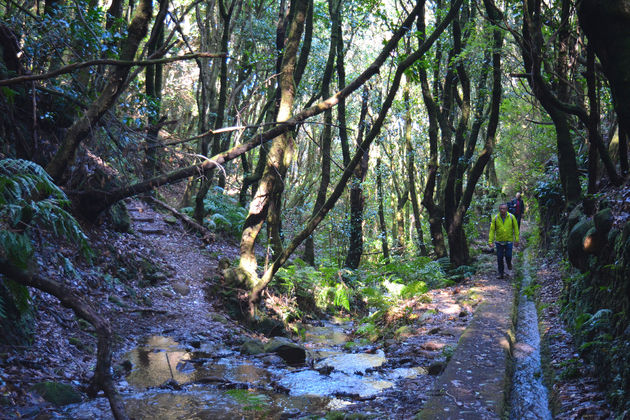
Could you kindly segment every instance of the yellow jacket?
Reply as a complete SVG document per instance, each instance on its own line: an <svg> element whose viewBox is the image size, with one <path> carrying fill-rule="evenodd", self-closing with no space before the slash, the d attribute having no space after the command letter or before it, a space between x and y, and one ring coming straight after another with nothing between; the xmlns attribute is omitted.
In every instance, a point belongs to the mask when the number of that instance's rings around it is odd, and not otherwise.
<svg viewBox="0 0 630 420"><path fill-rule="evenodd" d="M495 240L495 233L496 233L496 242L519 242L519 231L518 224L514 215L508 212L504 221L500 214L495 215L491 223L489 237L489 243L492 244Z"/></svg>

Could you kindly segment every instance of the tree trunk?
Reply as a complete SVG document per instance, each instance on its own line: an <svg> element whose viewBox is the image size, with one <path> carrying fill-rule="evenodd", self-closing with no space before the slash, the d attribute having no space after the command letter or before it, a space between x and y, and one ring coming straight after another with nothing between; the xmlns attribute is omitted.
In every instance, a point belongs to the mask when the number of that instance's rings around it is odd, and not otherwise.
<svg viewBox="0 0 630 420"><path fill-rule="evenodd" d="M439 109L434 99L431 91L429 87L427 73L422 66L419 70L419 75L423 97L429 119L429 125L428 132L430 153L427 178L423 195L422 204L426 208L429 215L428 220L430 233L435 255L438 259L447 255L442 228L442 221L443 213L439 206L434 202L434 196L436 188L438 169L438 132L439 126L438 119ZM425 36L424 9L423 10L417 22L418 32L423 40Z"/></svg>
<svg viewBox="0 0 630 420"><path fill-rule="evenodd" d="M163 64L156 64L145 67L145 90L148 101L148 119L147 124L148 128L147 133L146 160L144 175L144 179L151 179L156 175L158 164L159 140L158 135L160 128L160 118L162 99ZM148 56L152 56L155 52L161 48L164 42L164 21L166 17L169 2L165 0L160 0L160 7L153 29L154 34L147 46L147 52Z"/></svg>
<svg viewBox="0 0 630 420"><path fill-rule="evenodd" d="M321 159L321 179L316 199L313 207L313 211L311 217L316 214L325 201L330 180L331 151L332 133L332 110L328 110L324 112L324 126L322 131L320 147ZM330 94L330 84L333 73L337 46L336 39L331 36L328 58L322 78L321 97L326 99ZM309 236L305 242L304 261L313 266L315 265L314 233ZM329 11L332 23L338 20L336 16L338 11L335 7L335 0L329 0Z"/></svg>
<svg viewBox="0 0 630 420"><path fill-rule="evenodd" d="M274 139L268 155L267 164L255 196L250 205L249 212L244 224L240 248L241 257L239 267L243 271L256 282L257 276L257 264L254 249L255 240L267 215L271 200L281 195L283 188L283 184L287 169L293 157L294 144L291 132L286 132ZM285 122L291 118L293 104L295 96L294 74L297 52L304 25L308 0L295 0L291 5L296 9L292 13L294 17L288 33L282 65L282 72L280 76L280 87L281 97L280 106L277 118L278 122Z"/></svg>
<svg viewBox="0 0 630 420"><path fill-rule="evenodd" d="M376 164L377 188L378 210L380 233L379 235L381 239L382 250L383 254L383 258L385 261L389 261L390 255L389 254L387 230L384 213L383 198L382 171L381 159L379 157Z"/></svg>
<svg viewBox="0 0 630 420"><path fill-rule="evenodd" d="M470 172L465 190L456 210L453 215L447 232L449 240L449 251L451 264L457 267L463 265L470 264L470 256L464 229L464 217L470 205L477 182L482 175L485 167L490 159L495 143L495 136L498 125L502 93L501 80L501 57L500 53L503 41L503 37L499 25L503 18L501 11L497 8L492 0L484 0L484 4L490 20L494 26L493 30L492 61L493 81L490 114L486 135L484 149L478 158Z"/></svg>
<svg viewBox="0 0 630 420"><path fill-rule="evenodd" d="M541 75L542 59L542 18L540 8L540 0L528 0L523 3L524 7L523 20L523 36L524 40L521 45L523 59L529 84L535 96L549 115L553 122L556 130L556 139L558 155L558 163L561 183L563 187L564 195L568 203L575 203L580 200L581 190L575 152L573 147L571 134L566 113L561 111L553 97L550 88Z"/></svg>
<svg viewBox="0 0 630 420"><path fill-rule="evenodd" d="M344 265L351 269L358 269L363 251L363 217L364 207L363 182L367 174L369 158L369 149L365 149L360 163L356 166L350 188L350 222L349 245L346 259ZM366 118L368 107L369 92L366 86L364 87L361 111L358 125L359 129L356 142L357 148L361 145L366 126Z"/></svg>
<svg viewBox="0 0 630 420"><path fill-rule="evenodd" d="M224 122L228 88L227 67L227 56L229 49L229 40L231 32L231 22L233 15L234 8L239 0L233 0L227 9L224 0L218 0L219 12L223 24L223 28L220 47L222 52L227 55L221 59L219 82L220 86L217 107L215 112L216 116L214 123L214 130L222 128ZM202 180L200 188L195 199L195 203L194 218L201 224L205 214L204 201L212 182L211 177L207 177ZM221 149L221 135L212 135L210 140L212 143L211 154L215 155L219 153ZM225 187L225 178L222 170L220 171L219 178L219 186Z"/></svg>
<svg viewBox="0 0 630 420"><path fill-rule="evenodd" d="M410 199L412 206L414 218L414 227L417 235L416 242L418 254L422 256L428 255L426 247L424 243L424 237L421 224L421 210L419 204L416 187L415 152L412 143L412 113L410 100L409 83L406 83L404 91L404 100L406 108L405 119L405 139L407 158L407 167Z"/></svg>
<svg viewBox="0 0 630 420"><path fill-rule="evenodd" d="M618 132L619 140L619 157L620 169L623 176L627 175L629 171L628 152L628 138L626 132L619 126Z"/></svg>
<svg viewBox="0 0 630 420"><path fill-rule="evenodd" d="M609 81L616 111L619 118L619 124L626 133L630 132L630 75L630 50L628 46L630 42L630 9L626 0L612 0L604 2L596 0L584 0L577 3L579 22L602 65L603 71Z"/></svg>
<svg viewBox="0 0 630 420"><path fill-rule="evenodd" d="M51 161L46 165L46 170L59 186L62 182L62 177L67 167L72 164L76 150L80 143L90 135L92 128L115 103L117 99L123 91L130 68L129 66L117 66L110 72L106 85L98 98L88 107L83 116L76 120L68 130L63 143ZM127 29L128 35L121 48L120 60L133 60L140 43L147 33L148 24L152 16L152 2L148 0L141 0L134 17Z"/></svg>

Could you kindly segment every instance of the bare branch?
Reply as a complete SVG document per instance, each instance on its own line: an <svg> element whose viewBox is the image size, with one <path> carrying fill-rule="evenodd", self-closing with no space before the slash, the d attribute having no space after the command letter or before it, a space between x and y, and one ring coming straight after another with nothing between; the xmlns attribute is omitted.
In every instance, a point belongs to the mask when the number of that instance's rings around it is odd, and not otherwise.
<svg viewBox="0 0 630 420"><path fill-rule="evenodd" d="M208 53L202 52L178 56L159 59L136 61L132 61L108 59L102 59L92 60L80 63L74 63L44 74L36 75L26 75L8 79L0 80L0 86L4 86L31 81L44 80L49 79L64 74L73 72L82 68L103 65L126 66L147 66L194 59L199 58L221 58L226 57L226 53Z"/></svg>

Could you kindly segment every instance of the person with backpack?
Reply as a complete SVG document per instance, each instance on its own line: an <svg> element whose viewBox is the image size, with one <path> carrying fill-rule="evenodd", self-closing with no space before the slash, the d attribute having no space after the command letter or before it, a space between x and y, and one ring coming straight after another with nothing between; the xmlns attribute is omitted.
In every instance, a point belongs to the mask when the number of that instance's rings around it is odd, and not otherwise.
<svg viewBox="0 0 630 420"><path fill-rule="evenodd" d="M495 245L496 249L499 277L501 279L505 278L504 271L504 258L507 265L508 270L512 270L512 259L513 241L518 247L519 243L519 226L516 218L513 214L509 213L507 204L501 204L499 207L499 213L495 215L491 222L489 237L489 246Z"/></svg>
<svg viewBox="0 0 630 420"><path fill-rule="evenodd" d="M524 212L524 203L521 197L521 193L517 192L514 199L511 200L508 204L508 212L512 214L516 217L518 224L519 230L521 223L521 219Z"/></svg>

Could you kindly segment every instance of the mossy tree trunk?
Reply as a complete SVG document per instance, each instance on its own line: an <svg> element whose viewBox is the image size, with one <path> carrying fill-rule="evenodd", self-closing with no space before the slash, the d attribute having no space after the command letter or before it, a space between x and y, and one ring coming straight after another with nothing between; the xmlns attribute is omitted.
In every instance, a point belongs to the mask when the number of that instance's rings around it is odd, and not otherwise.
<svg viewBox="0 0 630 420"><path fill-rule="evenodd" d="M363 216L365 200L363 192L363 182L368 171L369 153L369 149L365 149L360 163L356 166L350 187L350 219L349 246L344 266L353 269L358 269L363 251ZM358 126L359 128L356 142L357 148L361 146L366 128L366 117L368 109L369 90L364 86L361 111ZM361 151L357 149L357 154Z"/></svg>
<svg viewBox="0 0 630 420"><path fill-rule="evenodd" d="M261 180L256 193L250 205L248 215L245 221L241 239L240 252L241 256L239 268L245 272L253 279L257 279L257 264L254 249L255 242L265 220L271 203L274 197L281 194L287 169L293 157L294 146L292 133L287 131L274 139L267 158L267 163ZM280 104L277 120L280 124L291 118L295 94L294 73L297 57L297 53L304 25L308 2L307 0L293 0L291 7L295 8L292 13L293 17L289 30L285 46L280 79Z"/></svg>

